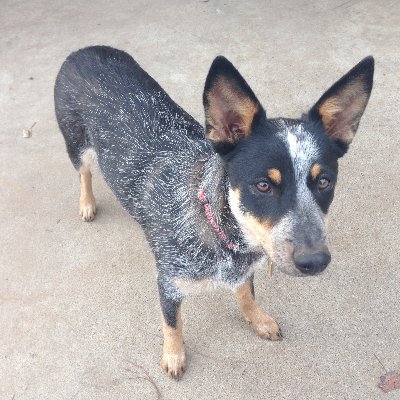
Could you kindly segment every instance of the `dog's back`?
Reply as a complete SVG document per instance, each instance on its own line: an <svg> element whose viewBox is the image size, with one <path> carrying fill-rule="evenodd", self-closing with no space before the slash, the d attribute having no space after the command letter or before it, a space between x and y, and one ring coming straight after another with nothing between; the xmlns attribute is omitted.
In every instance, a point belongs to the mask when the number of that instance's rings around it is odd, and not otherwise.
<svg viewBox="0 0 400 400"><path fill-rule="evenodd" d="M208 146L204 136L204 129L169 97L163 89L126 53L106 46L95 46L80 50L70 55L64 63L57 77L55 88L55 104L57 119L66 142L68 153L75 168L79 171L92 153L96 157L105 179L117 197L133 216L139 218L141 213L137 209L140 203L134 200L143 197L143 188L151 184L153 174L161 173L165 166L160 164L190 162L191 155L207 151ZM178 155L184 155L184 160L177 160Z"/></svg>

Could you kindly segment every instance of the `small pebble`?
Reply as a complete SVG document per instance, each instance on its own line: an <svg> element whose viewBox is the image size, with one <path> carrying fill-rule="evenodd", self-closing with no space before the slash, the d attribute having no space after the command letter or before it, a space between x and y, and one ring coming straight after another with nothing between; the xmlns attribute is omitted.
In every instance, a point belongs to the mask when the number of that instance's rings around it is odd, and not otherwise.
<svg viewBox="0 0 400 400"><path fill-rule="evenodd" d="M30 129L23 129L23 137L26 138L30 138L32 135L32 130Z"/></svg>
<svg viewBox="0 0 400 400"><path fill-rule="evenodd" d="M36 122L34 122L32 126L29 128L24 128L22 134L23 132L23 137L25 138L29 138L31 137L33 132L33 128L36 124Z"/></svg>

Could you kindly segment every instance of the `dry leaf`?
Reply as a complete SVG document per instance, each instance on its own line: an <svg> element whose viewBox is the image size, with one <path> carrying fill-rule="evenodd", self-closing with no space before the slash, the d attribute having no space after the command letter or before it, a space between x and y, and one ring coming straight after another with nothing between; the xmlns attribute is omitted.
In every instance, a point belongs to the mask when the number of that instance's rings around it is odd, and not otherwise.
<svg viewBox="0 0 400 400"><path fill-rule="evenodd" d="M400 374L399 374L395 372L387 372L387 373L381 376L381 382L378 386L386 393L396 389L400 389Z"/></svg>

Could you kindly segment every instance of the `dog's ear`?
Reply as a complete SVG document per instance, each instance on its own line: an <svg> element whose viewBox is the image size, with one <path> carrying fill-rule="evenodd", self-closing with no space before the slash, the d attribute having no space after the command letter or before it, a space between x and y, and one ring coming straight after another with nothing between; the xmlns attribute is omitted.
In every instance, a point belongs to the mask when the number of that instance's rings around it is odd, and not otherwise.
<svg viewBox="0 0 400 400"><path fill-rule="evenodd" d="M232 149L239 141L250 135L253 121L256 115L262 108L253 92L242 76L226 58L219 56L213 61L206 79L203 97L203 104L205 109L206 129L207 138L212 142L216 151L221 153L225 153Z"/></svg>
<svg viewBox="0 0 400 400"><path fill-rule="evenodd" d="M369 56L364 59L355 66L328 90L323 95L309 112L309 118L312 120L320 120L322 123L329 137L343 148L346 149L353 139L358 127L361 118L368 102L373 84L374 64L373 56Z"/></svg>

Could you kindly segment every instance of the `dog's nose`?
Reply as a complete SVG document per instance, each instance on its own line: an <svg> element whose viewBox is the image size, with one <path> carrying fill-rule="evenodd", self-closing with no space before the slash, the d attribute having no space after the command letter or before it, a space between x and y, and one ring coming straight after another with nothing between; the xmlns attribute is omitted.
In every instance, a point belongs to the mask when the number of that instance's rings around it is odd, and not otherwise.
<svg viewBox="0 0 400 400"><path fill-rule="evenodd" d="M327 267L331 260L331 256L328 250L313 252L300 252L294 255L294 259L296 267L303 273L309 275L313 275L317 273L321 272Z"/></svg>

